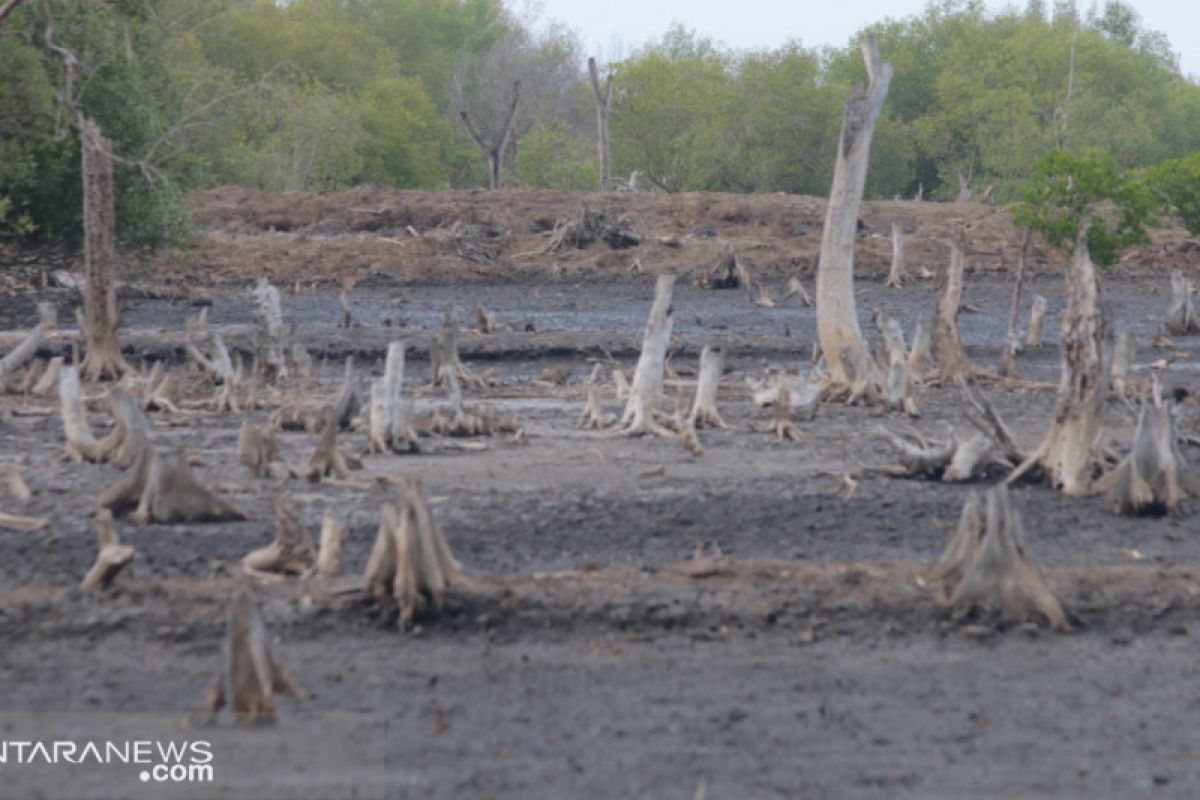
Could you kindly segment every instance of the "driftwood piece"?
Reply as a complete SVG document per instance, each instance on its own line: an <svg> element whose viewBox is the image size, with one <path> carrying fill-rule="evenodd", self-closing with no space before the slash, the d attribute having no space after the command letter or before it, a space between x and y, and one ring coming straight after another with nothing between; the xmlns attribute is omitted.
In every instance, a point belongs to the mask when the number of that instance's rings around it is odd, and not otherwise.
<svg viewBox="0 0 1200 800"><path fill-rule="evenodd" d="M656 418L657 408L663 397L665 360L673 323L673 312L671 300L676 277L672 274L662 273L657 278L654 299L644 332L641 351L625 409L619 424L619 433L630 435L642 435L649 433L673 437L676 433L663 426Z"/></svg>
<svg viewBox="0 0 1200 800"><path fill-rule="evenodd" d="M260 612L245 587L235 591L226 612L226 631L219 670L206 694L203 707L213 716L227 705L233 713L238 724L275 722L275 694L298 697L299 691L275 652Z"/></svg>
<svg viewBox="0 0 1200 800"><path fill-rule="evenodd" d="M905 237L903 229L900 224L893 222L891 226L893 253L891 265L886 285L892 288L901 288L908 277L905 260Z"/></svg>
<svg viewBox="0 0 1200 800"><path fill-rule="evenodd" d="M466 583L461 570L433 517L420 479L409 478L400 489L396 503L385 503L381 509L378 533L364 572L365 591L379 600L393 599L398 606L400 626L409 627L417 614L427 608L440 608L447 589Z"/></svg>
<svg viewBox="0 0 1200 800"><path fill-rule="evenodd" d="M107 509L101 509L96 512L95 523L98 545L98 554L96 560L81 582L81 588L87 590L108 588L117 575L132 561L136 552L134 546L120 544L112 513Z"/></svg>
<svg viewBox="0 0 1200 800"><path fill-rule="evenodd" d="M1179 446L1179 436L1171 403L1163 401L1157 377L1153 386L1151 402L1143 405L1140 410L1131 451L1114 470L1095 483L1095 489L1106 493L1107 500L1114 513L1127 516L1177 513L1185 499L1200 495L1200 481L1190 468Z"/></svg>
<svg viewBox="0 0 1200 800"><path fill-rule="evenodd" d="M1191 297L1195 290L1193 280L1185 277L1181 270L1172 270L1170 278L1170 290L1168 306L1164 319L1164 327L1167 333L1174 335L1192 335L1200 332L1200 318L1197 314Z"/></svg>
<svg viewBox="0 0 1200 800"><path fill-rule="evenodd" d="M269 426L258 426L245 419L240 429L236 447L236 454L239 463L249 468L255 478L270 478L272 475L271 464L279 459L278 447L274 431Z"/></svg>
<svg viewBox="0 0 1200 800"><path fill-rule="evenodd" d="M314 563L315 555L310 536L293 512L294 498L284 493L276 500L275 507L277 523L274 539L269 545L253 551L242 558L242 565L249 570L291 575L300 575L310 570Z"/></svg>
<svg viewBox="0 0 1200 800"><path fill-rule="evenodd" d="M1066 631L1071 629L1060 603L1050 590L1032 557L1019 513L1013 508L1007 489L1000 485L988 491L984 510L973 493L968 499L958 528L931 573L931 577L949 603L957 620L975 614L995 616L1007 623L1021 623L1041 618L1052 630Z"/></svg>
<svg viewBox="0 0 1200 800"><path fill-rule="evenodd" d="M1026 338L1026 345L1031 347L1040 346L1043 328L1047 305L1046 297L1035 294L1032 300L1030 320Z"/></svg>
<svg viewBox="0 0 1200 800"><path fill-rule="evenodd" d="M23 340L0 360L0 390L4 390L18 370L33 358L48 332L54 328L57 323L57 313L53 304L44 302L37 305L39 321Z"/></svg>
<svg viewBox="0 0 1200 800"><path fill-rule="evenodd" d="M45 529L49 524L49 518L45 517L34 517L11 514L0 510L0 529L28 532Z"/></svg>
<svg viewBox="0 0 1200 800"><path fill-rule="evenodd" d="M711 426L724 429L728 427L720 415L716 405L717 393L721 376L724 369L724 352L722 348L705 345L701 352L696 394L689 416L691 424L695 427Z"/></svg>

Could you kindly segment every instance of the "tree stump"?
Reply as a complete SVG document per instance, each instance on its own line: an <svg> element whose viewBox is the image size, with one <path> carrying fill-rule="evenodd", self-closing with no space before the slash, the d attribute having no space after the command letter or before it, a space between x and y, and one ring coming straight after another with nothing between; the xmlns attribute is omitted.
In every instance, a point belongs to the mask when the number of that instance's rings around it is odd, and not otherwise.
<svg viewBox="0 0 1200 800"><path fill-rule="evenodd" d="M311 540L307 531L293 513L294 499L290 494L283 494L276 500L275 507L277 526L273 541L268 545L251 552L241 559L243 565L247 570L291 575L304 574L312 568L315 556Z"/></svg>
<svg viewBox="0 0 1200 800"><path fill-rule="evenodd" d="M717 395L720 379L724 369L724 351L720 347L715 348L705 345L701 352L696 394L689 416L692 425L697 428L705 426L717 427L723 429L728 427L719 414L716 404Z"/></svg>
<svg viewBox="0 0 1200 800"><path fill-rule="evenodd" d="M276 655L260 612L246 590L240 587L235 592L226 611L226 631L219 670L206 694L203 707L214 717L226 705L233 713L238 724L271 723L275 721L275 693L298 697L299 692L287 671Z"/></svg>
<svg viewBox="0 0 1200 800"><path fill-rule="evenodd" d="M624 413L619 423L619 433L630 435L642 435L649 433L672 437L676 434L659 423L656 417L658 407L663 397L665 360L673 323L672 293L676 278L673 274L663 273L657 277L654 299L644 332L642 347Z"/></svg>
<svg viewBox="0 0 1200 800"><path fill-rule="evenodd" d="M108 588L117 575L131 562L136 552L134 546L122 545L119 541L112 513L107 509L101 509L96 512L95 523L98 545L98 554L96 560L81 582L81 588L87 590Z"/></svg>
<svg viewBox="0 0 1200 800"><path fill-rule="evenodd" d="M942 279L932 334L932 349L938 364L938 380L946 385L963 383L969 374L970 368L957 326L957 319L962 300L966 235L962 227L955 227L950 240L950 258Z"/></svg>
<svg viewBox="0 0 1200 800"><path fill-rule="evenodd" d="M1031 347L1040 346L1045 315L1047 306L1046 297L1035 294L1032 300L1030 322L1027 330L1026 345Z"/></svg>
<svg viewBox="0 0 1200 800"><path fill-rule="evenodd" d="M1194 288L1193 281L1185 277L1179 269L1172 271L1170 278L1170 291L1168 307L1164 319L1164 326L1168 334L1177 335L1189 335L1200 333L1200 319L1197 315L1192 299Z"/></svg>
<svg viewBox="0 0 1200 800"><path fill-rule="evenodd" d="M891 226L893 249L893 255L890 269L886 284L889 288L901 288L908 277L905 260L904 235L903 229L900 224L893 222Z"/></svg>
<svg viewBox="0 0 1200 800"><path fill-rule="evenodd" d="M240 429L236 447L236 454L239 463L249 468L254 478L272 478L271 466L273 462L280 460L274 431L268 427L255 425L246 418Z"/></svg>

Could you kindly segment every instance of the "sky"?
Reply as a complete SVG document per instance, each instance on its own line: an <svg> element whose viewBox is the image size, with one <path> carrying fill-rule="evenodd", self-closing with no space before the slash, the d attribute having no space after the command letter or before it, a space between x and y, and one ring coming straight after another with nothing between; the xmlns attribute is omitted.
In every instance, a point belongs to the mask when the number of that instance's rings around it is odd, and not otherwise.
<svg viewBox="0 0 1200 800"><path fill-rule="evenodd" d="M596 53L602 61L622 58L644 42L660 37L676 20L700 34L738 49L771 48L797 38L806 46L845 46L852 35L865 26L886 17L901 18L923 12L926 0L853 0L844 6L806 0L738 0L734 2L709 0L533 0L544 17L561 21L579 33L589 53ZM1126 0L1141 14L1143 27L1166 33L1174 50L1180 54L1183 73L1200 80L1200 11L1195 0ZM1010 5L1025 6L1024 0L1016 3L987 0L988 6L996 11ZM1079 7L1082 13L1090 7L1090 0L1081 0ZM519 7L529 1L511 3Z"/></svg>

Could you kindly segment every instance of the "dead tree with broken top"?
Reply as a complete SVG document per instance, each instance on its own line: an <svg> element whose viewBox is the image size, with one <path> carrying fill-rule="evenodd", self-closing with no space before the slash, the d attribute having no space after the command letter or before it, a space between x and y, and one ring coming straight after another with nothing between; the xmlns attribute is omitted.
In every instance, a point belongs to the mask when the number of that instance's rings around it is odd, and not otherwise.
<svg viewBox="0 0 1200 800"><path fill-rule="evenodd" d="M827 358L831 382L835 385L851 384L853 377L847 373L846 364L861 363L867 359L867 346L858 322L853 285L854 247L874 127L886 98L893 71L891 65L882 62L874 36L870 35L860 45L869 80L868 86L858 86L846 103L829 201L827 207L819 259L816 290L817 327L820 345Z"/></svg>
<svg viewBox="0 0 1200 800"><path fill-rule="evenodd" d="M588 71L595 101L597 118L597 142L600 171L600 192L610 192L611 173L609 137L609 117L613 88L613 75L609 72L602 92L595 58L591 56L588 60Z"/></svg>
<svg viewBox="0 0 1200 800"><path fill-rule="evenodd" d="M489 189L494 190L501 188L503 173L503 159L514 131L522 81L517 80L512 83L512 100L498 136L494 142L490 144L484 140L471 121L468 110L464 107L459 108L459 117L476 146L487 161L489 169Z"/></svg>
<svg viewBox="0 0 1200 800"><path fill-rule="evenodd" d="M950 241L950 257L941 284L932 333L932 349L938 364L938 380L945 385L962 383L969 375L970 367L959 333L957 319L962 301L966 239L965 231L957 226L952 233Z"/></svg>
<svg viewBox="0 0 1200 800"><path fill-rule="evenodd" d="M626 406L618 427L620 433L631 435L641 435L649 433L672 437L677 435L658 421L657 414L663 395L665 361L673 324L672 294L676 278L674 274L664 273L657 277L654 299L644 332L642 347Z"/></svg>

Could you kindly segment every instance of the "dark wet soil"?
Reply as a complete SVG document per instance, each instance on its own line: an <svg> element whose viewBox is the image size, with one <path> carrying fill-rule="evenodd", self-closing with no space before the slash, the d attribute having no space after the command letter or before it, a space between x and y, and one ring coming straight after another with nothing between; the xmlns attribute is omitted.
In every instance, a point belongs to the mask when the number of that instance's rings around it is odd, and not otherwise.
<svg viewBox="0 0 1200 800"><path fill-rule="evenodd" d="M631 368L652 290L650 277L615 282L555 280L448 287L358 288L351 297L356 329L339 330L336 295L325 289L284 295L285 314L314 352L328 356L315 382L285 384L287 396L333 396L345 354L354 354L363 374L378 372L388 339L412 339L405 392L428 382L424 337L455 307L466 324L480 302L515 330L463 337L462 356L472 370L493 368L500 383L468 399L519 414L528 441L488 436L480 452L429 439L415 456L366 456L358 487L251 478L233 457L240 416L154 414L156 438L184 445L197 460L196 474L248 514L249 522L208 525L119 525L122 540L138 548L137 561L110 596L88 596L74 588L96 553L87 510L116 469L65 461L55 401L7 395L0 424L0 458L19 466L35 497L0 500L3 510L51 519L44 532L0 531L0 725L5 735L211 737L219 785L157 787L113 766L90 774L5 770L0 797L1073 797L1194 796L1200 792L1200 729L1196 725L1196 595L1188 568L1200 564L1196 508L1170 519L1112 517L1097 498L1070 499L1036 486L1014 492L1037 558L1076 606L1073 634L960 625L916 583L920 565L936 559L972 486L898 480L862 471L892 457L871 431L906 424L861 408L823 406L799 443L781 443L762 430L770 415L753 404L742 380L772 367L807 365L814 335L813 310L790 305L757 309L740 293L678 288L674 368L686 379L702 344L723 340L732 346L720 407L731 429L701 432L705 454L695 459L673 440L615 438L575 430L592 359ZM346 570L360 572L388 492L375 486L376 476L420 476L456 557L490 590L449 601L445 614L403 634L380 609L356 599L326 603L318 590L295 581L258 588L278 649L307 695L302 704L283 700L278 725L262 730L184 726L217 666L223 622L220 608L242 555L271 541L276 497L289 491L301 520L315 533L326 509L348 522ZM1135 332L1139 365L1182 352L1162 374L1171 386L1196 389L1196 338L1180 338L1166 350L1150 345L1165 299L1153 278L1112 276L1105 289L1117 325ZM1036 444L1051 415L1057 371L1056 323L1048 318L1044 345L1026 350L1019 367L1029 386L982 384L1024 447ZM994 366L1006 323L1010 286L994 275L969 277L961 329L975 365ZM179 357L175 341L194 300L127 300L122 317L131 356ZM857 298L866 330L872 309L887 309L910 329L934 305L931 281L895 291L865 280ZM716 543L728 557L785 565L719 580L668 578L668 565L688 557L698 542ZM228 330L232 347L249 348L250 295L225 288L208 292L210 324ZM919 431L969 430L952 388L920 388ZM312 434L283 433L283 459L300 464L315 446ZM1116 447L1127 443L1133 420L1116 401L1106 410ZM1051 315L1064 304L1059 279L1046 274L1026 286L1048 298ZM573 370L567 387L531 383L547 366ZM351 431L341 441L361 452L365 436ZM418 409L442 402L440 395L417 394ZM109 419L97 402L92 423L103 431ZM601 399L618 411L609 381ZM843 474L858 484L848 499Z"/></svg>

